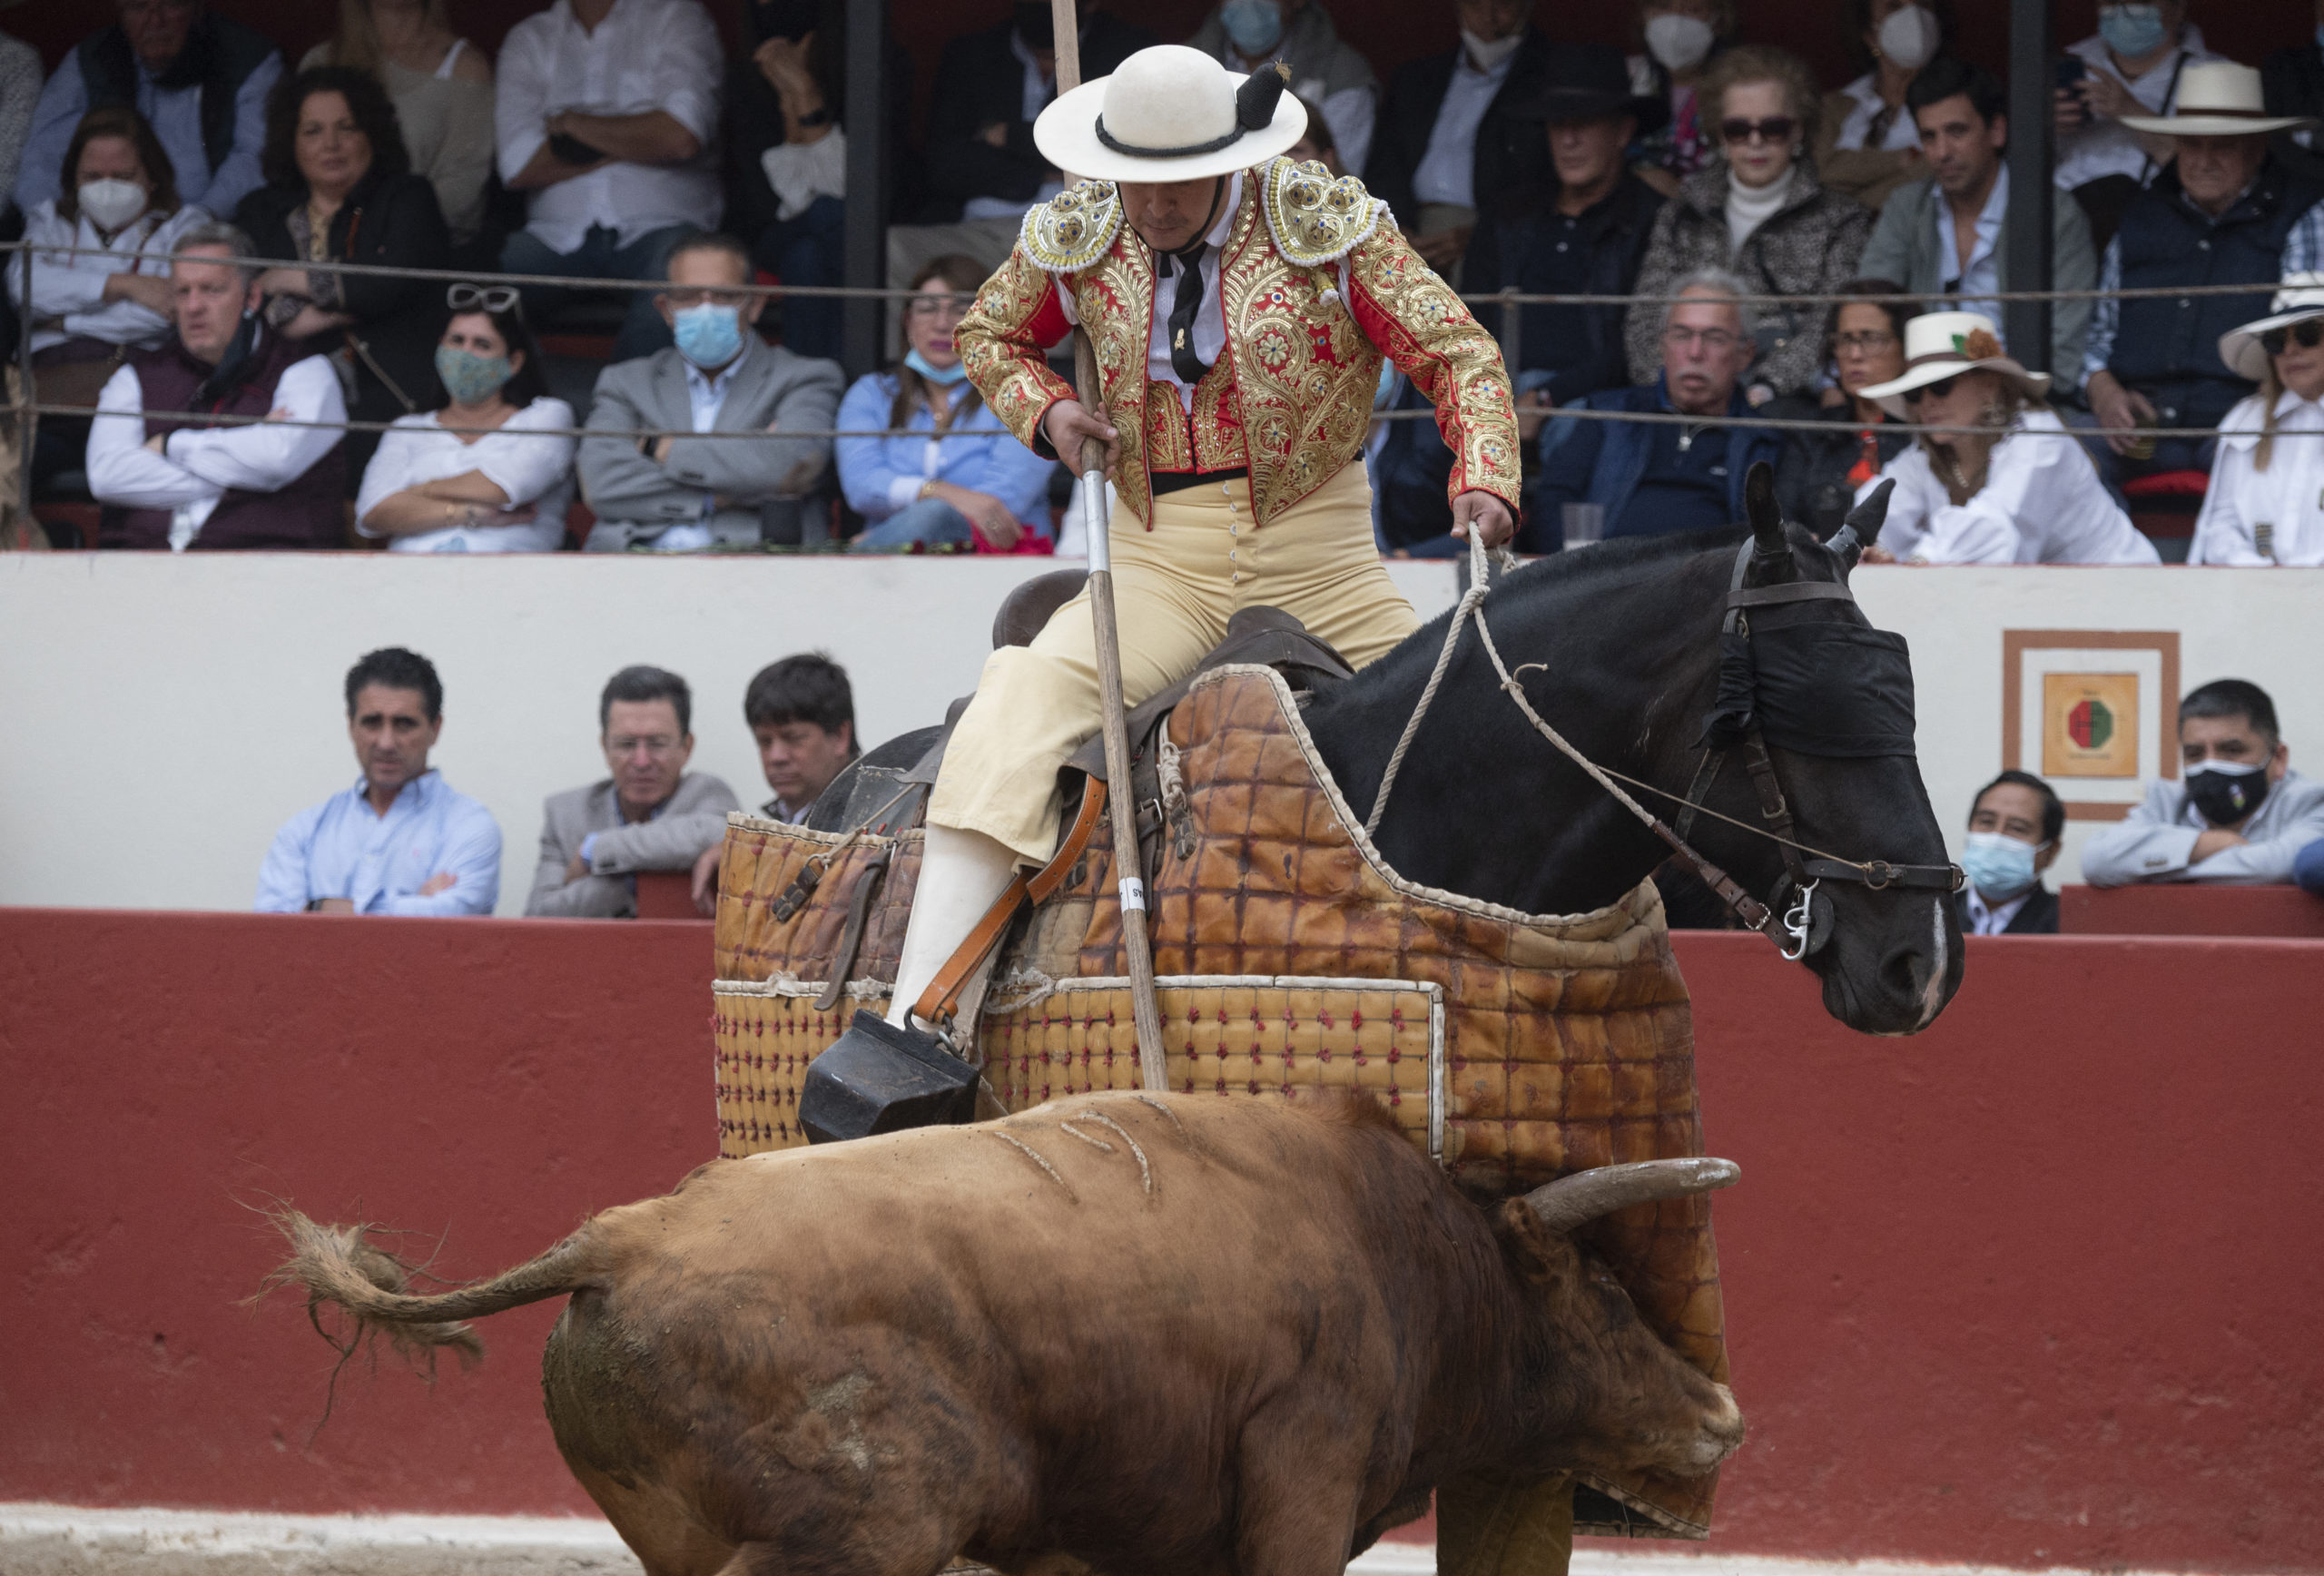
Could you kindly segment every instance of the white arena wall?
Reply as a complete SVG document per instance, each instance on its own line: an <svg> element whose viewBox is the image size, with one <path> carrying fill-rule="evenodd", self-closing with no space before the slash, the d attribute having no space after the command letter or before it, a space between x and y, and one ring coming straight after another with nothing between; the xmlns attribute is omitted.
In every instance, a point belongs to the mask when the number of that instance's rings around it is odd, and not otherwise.
<svg viewBox="0 0 2324 1576"><path fill-rule="evenodd" d="M696 768L724 776L748 805L765 796L740 708L743 685L760 665L787 653L821 647L851 670L863 737L875 741L940 718L945 702L972 687L996 606L1010 585L1057 565L1052 560L483 557L7 554L0 564L0 903L177 909L245 909L269 839L289 814L353 781L340 687L346 666L368 648L405 644L434 659L447 684L445 734L434 758L450 782L493 809L507 837L499 912L520 912L535 862L543 796L604 775L596 744L596 694L614 668L646 661L683 673L695 689ZM2275 694L2296 765L2324 766L2324 571L2102 568L1915 569L1861 569L1856 586L1870 616L1911 639L1918 692L1920 757L1932 798L1956 846L1970 793L2003 764L2006 647L2018 644L2026 765L2041 770L2038 709L2043 667L2139 674L2140 771L2154 771L2170 646L2180 689L2224 675L2252 678ZM1449 563L1397 563L1391 571L1425 616L1443 611L1458 595ZM2098 804L2136 796L2129 780L2081 783L2067 797ZM2071 882L2090 822L2075 822L2059 872ZM1495 794L1496 813L1522 813L1521 799ZM2086 649L2044 632L2094 632Z"/></svg>

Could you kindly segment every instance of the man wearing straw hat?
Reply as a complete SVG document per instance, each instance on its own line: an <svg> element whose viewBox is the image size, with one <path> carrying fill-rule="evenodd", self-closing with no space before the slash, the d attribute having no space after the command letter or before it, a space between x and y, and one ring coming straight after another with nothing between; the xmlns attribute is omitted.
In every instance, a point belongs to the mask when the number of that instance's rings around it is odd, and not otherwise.
<svg viewBox="0 0 2324 1576"><path fill-rule="evenodd" d="M2101 290L2250 284L2252 292L2100 299L2093 312L2084 359L2085 393L2100 427L2158 427L2187 431L2161 440L2112 436L2091 448L2110 484L2158 472L2209 468L2213 448L2211 433L2251 385L2228 374L2214 352L2222 334L2252 315L2283 273L2317 267L2315 208L2324 189L2290 174L2269 151L2271 133L2314 126L2312 119L2266 114L2258 71L2219 60L2186 65L2172 113L2161 116L2123 116L2127 128L2175 138L2175 159L2125 210L2101 270Z"/></svg>
<svg viewBox="0 0 2324 1576"><path fill-rule="evenodd" d="M1511 390L1496 346L1358 182L1281 157L1303 133L1306 114L1274 71L1242 77L1195 49L1164 44L1133 54L1117 72L1063 94L1039 116L1033 137L1053 164L1088 179L1028 213L1018 245L956 330L955 343L980 394L1017 436L1039 453L1078 455L1086 438L1105 445L1120 500L1108 536L1118 594L1124 702L1132 705L1184 675L1220 637L1231 613L1256 605L1285 608L1358 666L1384 654L1418 626L1415 614L1384 573L1373 545L1370 491L1359 457L1384 352L1432 399L1453 464L1449 487L1456 531L1497 546L1512 535L1521 470ZM928 839L890 1017L901 1026L921 990L1020 865L1046 861L1058 842L1058 770L1102 720L1088 593L1063 606L1031 645L995 652L952 738L930 806ZM1093 337L1106 411L1086 409L1043 357L1079 322Z"/></svg>

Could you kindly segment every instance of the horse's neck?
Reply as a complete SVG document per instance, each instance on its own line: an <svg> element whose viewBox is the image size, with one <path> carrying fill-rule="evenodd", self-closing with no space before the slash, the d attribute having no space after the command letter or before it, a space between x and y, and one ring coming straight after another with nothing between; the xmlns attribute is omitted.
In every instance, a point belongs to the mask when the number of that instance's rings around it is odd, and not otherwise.
<svg viewBox="0 0 2324 1576"><path fill-rule="evenodd" d="M1610 903L1649 874L1668 851L1655 835L1540 734L1503 689L1471 622L1397 774L1374 841L1384 860L1408 880L1530 912L1574 912ZM1693 604L1710 593L1672 565L1654 565L1648 581L1516 586L1485 603L1496 648L1511 669L1538 662L1547 670L1521 675L1537 709L1578 750L1600 766L1681 790L1689 758L1686 731L1699 711L1694 692L1706 688L1716 643L1683 634L1699 624ZM1359 819L1369 814L1392 752L1424 689L1445 631L1432 625L1425 636L1311 708L1306 720L1324 760Z"/></svg>

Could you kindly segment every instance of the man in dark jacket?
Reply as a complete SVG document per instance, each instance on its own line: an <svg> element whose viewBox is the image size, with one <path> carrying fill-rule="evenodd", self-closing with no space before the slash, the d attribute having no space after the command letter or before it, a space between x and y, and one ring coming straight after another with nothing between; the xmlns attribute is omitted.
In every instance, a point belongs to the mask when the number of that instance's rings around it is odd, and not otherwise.
<svg viewBox="0 0 2324 1576"><path fill-rule="evenodd" d="M2314 120L2324 117L2324 25L2319 25L2317 35L2270 55L2261 65L2265 110L2269 115ZM2272 152L2292 175L2307 181L2324 182L2324 141L2316 131L2285 131L2272 137Z"/></svg>
<svg viewBox="0 0 2324 1576"><path fill-rule="evenodd" d="M1662 199L1626 167L1623 153L1638 135L1653 131L1668 114L1665 100L1631 94L1621 53L1611 44L1563 45L1549 52L1538 93L1509 111L1511 122L1547 153L1547 177L1508 195L1479 227L1465 264L1466 289L1487 293L1512 287L1525 293L1624 297L1631 291ZM1505 346L1521 407L1542 409L1629 382L1622 339L1625 302L1601 308L1538 305L1522 308L1519 346Z"/></svg>
<svg viewBox="0 0 2324 1576"><path fill-rule="evenodd" d="M1456 0L1461 43L1452 50L1410 62L1396 73L1383 107L1364 174L1367 191L1384 200L1423 258L1458 285L1462 259L1483 210L1539 172L1540 139L1512 117L1512 108L1535 97L1551 47L1546 35L1531 25L1532 0Z"/></svg>
<svg viewBox="0 0 2324 1576"><path fill-rule="evenodd" d="M2290 174L2269 152L2269 134L2309 123L2263 117L2258 71L2219 61L2187 66L2171 116L2122 118L2133 131L2175 138L2176 158L2127 206L2101 265L2101 291L2250 284L2251 293L2099 299L2093 310L2084 359L2084 392L2099 427L2185 428L2188 436L2149 439L2113 437L2090 446L2109 485L2159 472L2211 469L2220 420L2254 389L2222 363L2217 350L2223 333L2265 312L2278 281L2288 272L2316 269L2314 225L2304 223L2324 189Z"/></svg>
<svg viewBox="0 0 2324 1576"><path fill-rule="evenodd" d="M1060 175L1033 145L1032 123L1056 93L1052 11L1048 0L1019 0L1009 22L953 39L940 57L928 123L926 172L931 199L945 211L930 214L931 220L1005 218L1015 223L1029 206L1059 191ZM1084 12L1078 45L1084 82L1109 74L1129 54L1156 42L1152 34L1097 9Z"/></svg>
<svg viewBox="0 0 2324 1576"><path fill-rule="evenodd" d="M1720 418L1751 414L1740 382L1754 356L1753 322L1741 299L1748 292L1734 277L1706 270L1682 281L1662 334L1665 366L1654 383L1592 395L1577 404L1590 411L1676 414L1689 420L1641 422L1565 415L1552 420L1542 436L1537 537L1579 545L1591 538L1711 529L1744 518L1743 487L1753 463L1775 464L1780 453L1779 435L1771 429L1727 428ZM1577 506L1570 522L1565 507Z"/></svg>
<svg viewBox="0 0 2324 1576"><path fill-rule="evenodd" d="M94 34L67 54L41 93L20 163L15 198L23 212L59 195L63 163L77 125L88 110L113 103L132 105L145 117L169 156L180 201L222 217L231 214L242 196L261 183L261 160L268 94L283 72L282 59L271 42L243 25L208 14L197 0L120 0L118 22Z"/></svg>
<svg viewBox="0 0 2324 1576"><path fill-rule="evenodd" d="M2041 875L2057 858L2065 819L2064 806L2053 790L2040 777L2014 769L2005 771L1980 792L1974 802L1961 862L1968 878L1955 898L1964 933L1980 935L2054 933L2058 931L2059 898L2042 882Z"/></svg>

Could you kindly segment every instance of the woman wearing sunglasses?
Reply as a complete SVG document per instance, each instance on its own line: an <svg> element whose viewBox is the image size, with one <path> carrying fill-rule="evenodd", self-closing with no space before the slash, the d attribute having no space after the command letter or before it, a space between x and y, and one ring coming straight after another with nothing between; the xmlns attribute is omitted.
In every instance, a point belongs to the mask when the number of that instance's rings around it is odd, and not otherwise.
<svg viewBox="0 0 2324 1576"><path fill-rule="evenodd" d="M1779 49L1744 44L1719 54L1705 76L1698 97L1719 138L1721 158L1681 182L1678 196L1658 214L1635 290L1640 296L1669 295L1674 283L1705 269L1725 270L1767 295L1829 294L1854 275L1871 231L1872 215L1854 201L1823 187L1806 148L1816 133L1821 109L1815 82L1804 62ZM1813 389L1824 366L1824 304L1762 307L1748 395L1754 403ZM1644 300L1630 309L1624 343L1633 383L1650 383L1661 365L1664 308Z"/></svg>
<svg viewBox="0 0 2324 1576"><path fill-rule="evenodd" d="M2230 330L2220 341L2221 359L2238 375L2260 382L2260 391L2239 403L2223 420L2210 486L2189 553L2189 564L2253 566L2324 566L2324 273L2302 272L2285 277L2269 316Z"/></svg>
<svg viewBox="0 0 2324 1576"><path fill-rule="evenodd" d="M1866 553L1866 561L1921 564L2008 563L2157 564L2158 555L2106 489L2089 457L2046 404L2050 377L2029 371L2004 352L1995 325L1976 312L1936 312L1906 322L1905 370L1899 377L1860 391L1898 419L1951 430L1923 433L1857 491L1861 499L1887 478L1896 483L1878 544Z"/></svg>
<svg viewBox="0 0 2324 1576"><path fill-rule="evenodd" d="M389 551L426 553L554 551L562 544L573 490L574 419L569 405L547 395L537 346L523 320L514 287L452 285L446 300L453 314L434 350L435 374L447 393L436 409L396 419L366 468L357 502L357 530L362 536L387 539Z"/></svg>

